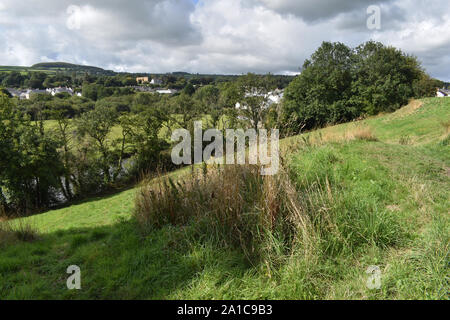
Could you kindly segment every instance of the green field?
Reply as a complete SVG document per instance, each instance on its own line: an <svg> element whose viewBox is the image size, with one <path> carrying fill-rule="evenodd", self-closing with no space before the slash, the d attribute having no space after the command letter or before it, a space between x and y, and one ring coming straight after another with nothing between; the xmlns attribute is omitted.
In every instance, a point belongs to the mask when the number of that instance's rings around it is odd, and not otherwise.
<svg viewBox="0 0 450 320"><path fill-rule="evenodd" d="M122 128L119 126L114 126L111 131L108 137L108 138L111 141L123 138L122 137ZM159 134L159 138L164 139L168 142L170 143L171 141L170 131L167 126L168 125L164 125L160 130L158 136ZM58 124L57 120L44 120L44 127L46 130L57 131L58 129ZM205 125L212 122L208 116L204 116L202 122L203 120L204 126ZM72 147L76 142L75 140L71 140L71 141ZM73 120L70 120L73 128Z"/></svg>
<svg viewBox="0 0 450 320"><path fill-rule="evenodd" d="M41 72L53 75L59 72L71 71L70 69L58 68L36 68L30 67L10 66L0 66L0 72L4 72L8 73L13 72L19 72L23 74L21 75L25 75L31 72Z"/></svg>
<svg viewBox="0 0 450 320"><path fill-rule="evenodd" d="M322 251L310 262L293 253L268 268L265 262L250 265L240 250L220 247L208 241L191 240L185 228L168 226L144 236L138 232L132 215L137 188L101 198L93 198L69 207L22 219L21 223L28 223L40 232L36 241L0 244L0 300L5 299L449 299L449 285L450 151L449 143L450 113L450 99L431 98L414 102L394 113L327 128L282 141L282 147L289 155L289 165L298 184L306 188L318 181L327 181L332 206L319 209L317 216L329 211L338 228L321 238ZM79 265L82 272L82 290L69 292L66 287L66 268L71 265ZM379 266L382 273L381 290L371 290L366 287L366 269L372 265ZM189 176L190 169L186 169L170 174L174 176Z"/></svg>
<svg viewBox="0 0 450 320"><path fill-rule="evenodd" d="M34 65L30 67L22 66L0 66L0 73L4 72L6 73L15 72L19 72L25 75L31 72L42 72L47 74L52 75L56 74L60 72L66 73L77 72L83 74L86 72L90 73L99 74L114 75L115 73L111 71L95 67L79 65L59 62L60 63L41 63Z"/></svg>

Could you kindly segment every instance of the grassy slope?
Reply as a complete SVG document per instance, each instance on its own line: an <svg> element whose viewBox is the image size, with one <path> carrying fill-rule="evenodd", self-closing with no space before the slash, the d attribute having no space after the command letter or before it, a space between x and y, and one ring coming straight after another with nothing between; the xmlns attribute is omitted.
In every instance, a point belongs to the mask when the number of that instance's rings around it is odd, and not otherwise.
<svg viewBox="0 0 450 320"><path fill-rule="evenodd" d="M449 146L441 142L447 133L441 123L450 120L450 99L426 99L422 107L412 104L394 113L369 119L359 123L351 123L328 128L309 134L309 141L297 136L282 143L295 154L290 165L296 169L298 181L306 182L310 179L328 177L336 190L345 213L356 215L357 224L349 227L356 234L348 236L361 240L352 252L344 251L313 265L294 256L286 260L278 268L269 271L264 265L249 266L239 250L228 249L217 250L212 243L185 241L184 230L167 227L143 239L137 232L131 217L135 191L131 190L101 199L96 199L26 219L43 233L40 240L32 243L20 243L0 249L0 299L35 298L104 298L131 299L213 298L217 299L252 298L296 299L329 298L375 299L380 298L448 298L448 273L450 162ZM82 291L70 291L66 289L66 268L73 264L80 265L82 272ZM383 274L381 291L367 290L365 269L370 265L380 265ZM348 142L344 137L362 125L369 126L380 141L353 140ZM369 233L377 240L373 243L364 242L364 236Z"/></svg>

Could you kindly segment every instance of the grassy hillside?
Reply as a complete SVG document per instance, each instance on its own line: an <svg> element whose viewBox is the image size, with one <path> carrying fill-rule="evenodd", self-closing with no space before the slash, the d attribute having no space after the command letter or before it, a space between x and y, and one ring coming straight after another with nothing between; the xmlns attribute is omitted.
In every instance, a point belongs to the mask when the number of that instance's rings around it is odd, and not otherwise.
<svg viewBox="0 0 450 320"><path fill-rule="evenodd" d="M0 299L134 299L324 299L449 299L448 271L450 188L450 99L433 98L414 102L394 113L328 128L284 140L281 147L288 153L289 166L300 195L311 193L311 205L305 205L320 226L328 224L318 241L319 251L313 259L307 260L293 252L275 261L262 261L251 264L238 248L219 247L206 239L193 238L188 227L168 226L145 235L140 233L132 216L136 190L129 190L116 195L94 199L62 209L23 219L21 223L30 224L39 231L38 239L31 242L17 241L3 245L0 251ZM66 290L67 267L74 264L80 266L82 273L82 291ZM381 290L368 290L366 269L371 265L378 265L383 273ZM189 175L188 169L171 174L177 176ZM310 191L322 188L324 192Z"/></svg>
<svg viewBox="0 0 450 320"><path fill-rule="evenodd" d="M30 67L20 66L0 66L0 72L21 72L22 74L26 74L29 72L43 72L49 74L55 74L58 72L73 72L94 74L101 75L115 75L115 72L96 67L80 65L73 64L61 62L56 62L52 63L39 63L34 65Z"/></svg>

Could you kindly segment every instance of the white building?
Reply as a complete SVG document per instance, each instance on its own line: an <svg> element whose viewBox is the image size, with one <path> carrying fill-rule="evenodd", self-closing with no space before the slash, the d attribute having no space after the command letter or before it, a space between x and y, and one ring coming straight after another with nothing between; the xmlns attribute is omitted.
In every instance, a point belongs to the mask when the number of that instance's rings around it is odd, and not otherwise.
<svg viewBox="0 0 450 320"><path fill-rule="evenodd" d="M53 96L60 93L67 93L71 95L71 97L74 93L73 89L71 88L66 87L62 88L63 87L60 87L56 88L50 88L46 89L47 93L52 95Z"/></svg>
<svg viewBox="0 0 450 320"><path fill-rule="evenodd" d="M450 92L444 89L438 89L436 95L438 97L448 97L450 93Z"/></svg>
<svg viewBox="0 0 450 320"><path fill-rule="evenodd" d="M176 90L170 89L160 89L155 91L158 93L161 94L173 94L177 92Z"/></svg>
<svg viewBox="0 0 450 320"><path fill-rule="evenodd" d="M277 89L264 95L266 99L267 103L264 107L264 108L268 108L273 104L277 103L276 104L280 103L284 95L284 91L285 90ZM237 110L238 109L246 110L248 106L243 106L238 101L235 106ZM248 93L244 96L248 97L251 96L257 96L257 94L253 94ZM258 96L262 96L262 93L261 95Z"/></svg>
<svg viewBox="0 0 450 320"><path fill-rule="evenodd" d="M7 88L6 90L9 92L12 97L20 97L20 96L22 92L21 90L17 90L12 88Z"/></svg>
<svg viewBox="0 0 450 320"><path fill-rule="evenodd" d="M46 90L31 89L27 89L27 90L21 93L19 97L21 99L25 99L29 100L33 94L45 94L47 93Z"/></svg>
<svg viewBox="0 0 450 320"><path fill-rule="evenodd" d="M163 83L164 82L160 79L153 78L150 83L150 84L157 85L162 85Z"/></svg>
<svg viewBox="0 0 450 320"><path fill-rule="evenodd" d="M29 100L33 94L49 94L53 96L57 95L56 94L65 92L71 95L71 96L75 94L72 88L68 88L66 87L64 88L60 87L58 88L49 88L45 90L33 89L16 89L8 88L7 90L13 97L17 97L22 100ZM82 95L81 93L77 93L76 95L81 97Z"/></svg>

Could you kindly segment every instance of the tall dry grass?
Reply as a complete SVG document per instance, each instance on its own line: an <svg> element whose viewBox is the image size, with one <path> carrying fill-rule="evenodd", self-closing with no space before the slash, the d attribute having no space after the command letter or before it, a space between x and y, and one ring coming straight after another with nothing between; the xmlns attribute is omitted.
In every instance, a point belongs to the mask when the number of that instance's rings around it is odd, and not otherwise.
<svg viewBox="0 0 450 320"><path fill-rule="evenodd" d="M362 140L374 142L375 141L379 141L371 127L366 125L361 125L359 124L355 126L350 126L344 131L328 130L326 129L309 135L305 135L301 137L301 145L308 147L316 147L324 145L330 143L336 143L347 142L355 140ZM295 150L290 144L295 144L298 150L299 144L294 141L283 146L284 149Z"/></svg>
<svg viewBox="0 0 450 320"><path fill-rule="evenodd" d="M12 244L19 241L26 242L31 242L40 239L37 230L29 223L21 219L15 219L17 220L0 221L0 246L5 245Z"/></svg>
<svg viewBox="0 0 450 320"><path fill-rule="evenodd" d="M346 135L348 140L352 140L357 139L355 140L374 141L378 141L378 140L373 131L369 126L359 126L355 128L346 132Z"/></svg>
<svg viewBox="0 0 450 320"><path fill-rule="evenodd" d="M145 182L137 194L135 216L142 230L147 231L167 225L182 226L191 225L195 226L196 232L203 237L206 235L222 245L240 247L250 259L269 254L273 248L282 246L286 254L294 247L301 246L306 254L311 254L314 243L313 231L309 216L304 210L299 200L297 192L285 170L281 169L276 176L260 176L260 166L254 165L204 167L203 171L197 171L187 178L176 181L167 177Z"/></svg>

